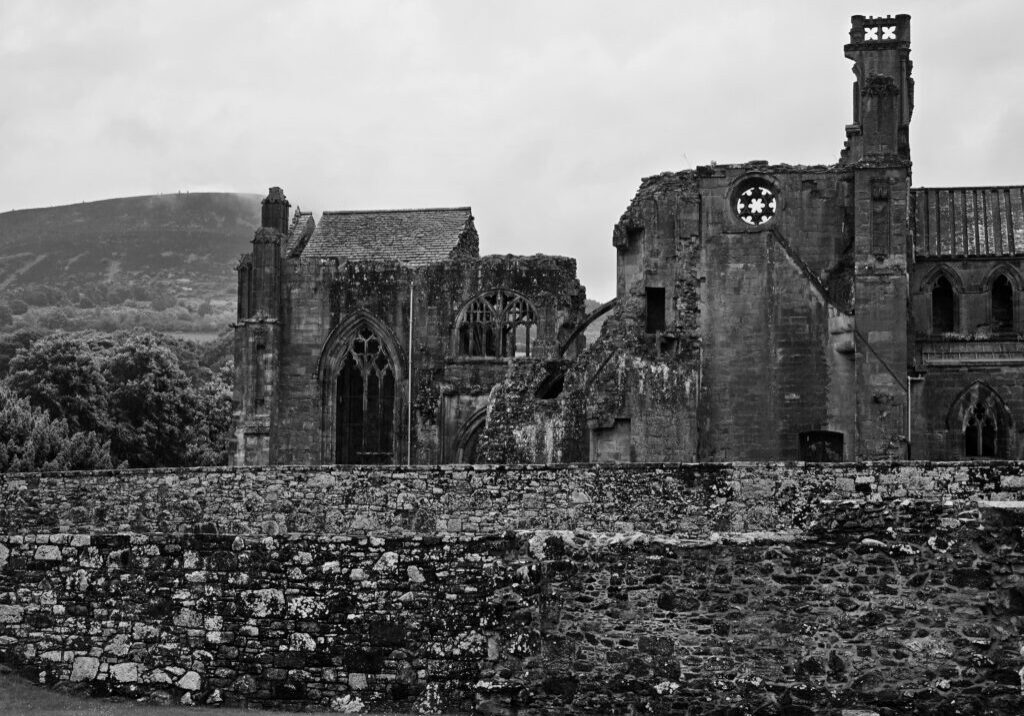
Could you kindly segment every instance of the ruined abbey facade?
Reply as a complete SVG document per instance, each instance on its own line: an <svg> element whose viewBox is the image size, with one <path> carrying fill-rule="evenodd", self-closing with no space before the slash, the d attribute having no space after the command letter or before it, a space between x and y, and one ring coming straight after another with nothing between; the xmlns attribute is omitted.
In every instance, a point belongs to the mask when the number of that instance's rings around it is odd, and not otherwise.
<svg viewBox="0 0 1024 716"><path fill-rule="evenodd" d="M914 105L909 15L881 18L854 17L845 54L854 63L853 114L837 164L800 166L762 162L708 166L646 178L611 234L617 257L617 295L598 340L584 348L580 332L590 320L572 259L550 256L481 256L470 209L325 212L319 222L291 208L280 188L269 191L251 252L240 261L235 349L237 426L234 458L237 464L801 460L1021 458L1020 426L1024 420L1024 304L1024 194L1021 187L912 188L909 126Z"/></svg>

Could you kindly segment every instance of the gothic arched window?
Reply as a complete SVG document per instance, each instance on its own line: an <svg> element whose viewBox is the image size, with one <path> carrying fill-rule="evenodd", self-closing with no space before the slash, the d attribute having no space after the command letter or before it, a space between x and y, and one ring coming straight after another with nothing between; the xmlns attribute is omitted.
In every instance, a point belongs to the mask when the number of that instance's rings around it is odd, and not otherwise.
<svg viewBox="0 0 1024 716"><path fill-rule="evenodd" d="M501 290L495 290L479 295L464 307L457 322L459 353L466 356L496 357L500 358L530 356L537 334L537 322L536 311L526 298L518 294Z"/></svg>
<svg viewBox="0 0 1024 716"><path fill-rule="evenodd" d="M932 287L932 333L939 333L956 331L956 321L957 303L956 294L947 276L939 276Z"/></svg>
<svg viewBox="0 0 1024 716"><path fill-rule="evenodd" d="M1009 332L1013 330L1013 286L1005 275L1000 275L992 282L991 294L992 330L996 332Z"/></svg>
<svg viewBox="0 0 1024 716"><path fill-rule="evenodd" d="M337 381L337 426L336 459L339 464L384 464L392 462L395 390L395 375L391 359L382 341L368 326L363 326L355 334L349 344Z"/></svg>
<svg viewBox="0 0 1024 716"><path fill-rule="evenodd" d="M965 457L998 457L999 428L996 416L984 405L980 403L975 403L966 414L964 429L964 439Z"/></svg>

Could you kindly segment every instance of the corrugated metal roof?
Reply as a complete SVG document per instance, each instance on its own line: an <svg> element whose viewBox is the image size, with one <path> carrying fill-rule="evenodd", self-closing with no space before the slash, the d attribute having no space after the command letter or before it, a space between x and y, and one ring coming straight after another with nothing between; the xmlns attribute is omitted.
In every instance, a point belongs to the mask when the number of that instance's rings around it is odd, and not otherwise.
<svg viewBox="0 0 1024 716"><path fill-rule="evenodd" d="M324 212L320 220L302 253L302 257L319 258L337 257L342 260L394 260L413 265L429 264L445 260L451 257L466 230L472 226L472 215L469 207L456 208L362 211Z"/></svg>
<svg viewBox="0 0 1024 716"><path fill-rule="evenodd" d="M911 190L911 213L915 252L917 257L966 256L995 256L1024 254L1024 186L1011 187L921 188Z"/></svg>

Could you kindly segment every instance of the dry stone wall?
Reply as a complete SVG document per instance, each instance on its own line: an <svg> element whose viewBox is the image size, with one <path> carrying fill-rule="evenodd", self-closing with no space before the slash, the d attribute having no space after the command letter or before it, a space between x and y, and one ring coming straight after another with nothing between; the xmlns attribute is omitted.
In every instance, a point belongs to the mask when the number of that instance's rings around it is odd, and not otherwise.
<svg viewBox="0 0 1024 716"><path fill-rule="evenodd" d="M15 534L25 532L212 532L271 536L292 532L335 534L393 534L451 532L489 533L527 529L545 529L640 532L702 538L712 532L803 529L812 523L811 513L824 502L851 499L946 499L974 501L995 496L1008 500L1024 494L1024 463L992 462L953 463L875 463L855 464L769 463L498 466L201 468L0 475L0 532Z"/></svg>
<svg viewBox="0 0 1024 716"><path fill-rule="evenodd" d="M909 464L811 466L774 464L371 469L283 468L4 476L0 493L0 660L41 682L69 681L98 694L114 693L168 702L327 709L505 713L836 713L857 708L876 713L1014 714L1024 711L1024 520L1018 510L1024 464Z"/></svg>
<svg viewBox="0 0 1024 716"><path fill-rule="evenodd" d="M306 704L342 711L395 705L426 711L472 708L474 685L489 654L527 652L536 646L536 586L524 574L515 541L497 537L368 538L299 536L256 538L204 535L50 535L0 536L0 645L7 660L43 683L66 681L90 684L92 693L150 697L162 702L245 704L296 709Z"/></svg>

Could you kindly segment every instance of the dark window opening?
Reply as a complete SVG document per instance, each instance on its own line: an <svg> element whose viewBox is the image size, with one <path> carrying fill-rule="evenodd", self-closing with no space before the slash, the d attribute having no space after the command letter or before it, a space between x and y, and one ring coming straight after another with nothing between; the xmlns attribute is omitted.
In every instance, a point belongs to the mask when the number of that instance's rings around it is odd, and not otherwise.
<svg viewBox="0 0 1024 716"><path fill-rule="evenodd" d="M981 404L975 404L968 414L964 432L965 457L998 457L998 425L995 416Z"/></svg>
<svg viewBox="0 0 1024 716"><path fill-rule="evenodd" d="M664 331L666 327L666 321L665 288L646 287L646 333L652 333L659 331Z"/></svg>
<svg viewBox="0 0 1024 716"><path fill-rule="evenodd" d="M801 461L812 462L842 462L844 453L844 437L842 433L832 431L821 430L801 432L799 436L799 452Z"/></svg>
<svg viewBox="0 0 1024 716"><path fill-rule="evenodd" d="M882 257L889 253L891 226L890 190L887 180L873 180L872 185L872 234L871 238L872 252L876 257Z"/></svg>
<svg viewBox="0 0 1024 716"><path fill-rule="evenodd" d="M239 321L249 317L252 313L253 296L252 277L252 264L243 264L238 268L239 284L239 297L237 309L237 317Z"/></svg>
<svg viewBox="0 0 1024 716"><path fill-rule="evenodd" d="M369 328L363 327L349 345L348 353L338 378L337 397L337 462L345 464L386 464L392 462L395 389L394 373L390 360L382 343Z"/></svg>
<svg viewBox="0 0 1024 716"><path fill-rule="evenodd" d="M256 410L262 410L265 406L266 377L265 368L265 346L261 345L256 345L253 358L253 405Z"/></svg>
<svg viewBox="0 0 1024 716"><path fill-rule="evenodd" d="M940 276L936 281L932 290L932 329L933 333L951 332L956 330L955 316L956 312L956 296L953 288L946 276Z"/></svg>
<svg viewBox="0 0 1024 716"><path fill-rule="evenodd" d="M537 337L537 321L535 309L524 297L502 291L492 291L476 298L464 309L458 323L459 352L466 356L493 357L522 357L532 355Z"/></svg>
<svg viewBox="0 0 1024 716"><path fill-rule="evenodd" d="M555 364L547 367L548 373L540 383L535 392L535 397L544 400L557 398L562 393L564 386L566 371L566 366L563 364Z"/></svg>
<svg viewBox="0 0 1024 716"><path fill-rule="evenodd" d="M1006 276L1000 275L993 281L991 292L991 305L993 330L997 332L1009 332L1013 330L1013 288Z"/></svg>

